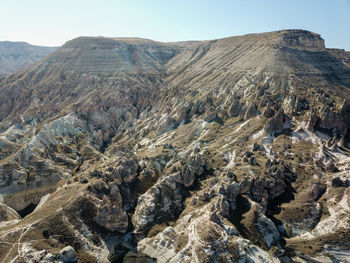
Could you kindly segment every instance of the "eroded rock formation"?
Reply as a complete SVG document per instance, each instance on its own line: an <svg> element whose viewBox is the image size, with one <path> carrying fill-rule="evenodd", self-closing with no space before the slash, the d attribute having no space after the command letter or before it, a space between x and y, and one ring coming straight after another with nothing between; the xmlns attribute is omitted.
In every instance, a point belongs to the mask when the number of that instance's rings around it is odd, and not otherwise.
<svg viewBox="0 0 350 263"><path fill-rule="evenodd" d="M269 33L257 34L200 42L159 43L150 40L127 38L79 38L70 41L46 58L22 72L0 79L0 242L0 260L51 262L65 261L94 262L301 262L343 261L348 256L350 223L349 194L350 143L348 131L350 127L349 103L350 89L350 71L347 52L327 49L320 35L302 30L284 30Z"/></svg>

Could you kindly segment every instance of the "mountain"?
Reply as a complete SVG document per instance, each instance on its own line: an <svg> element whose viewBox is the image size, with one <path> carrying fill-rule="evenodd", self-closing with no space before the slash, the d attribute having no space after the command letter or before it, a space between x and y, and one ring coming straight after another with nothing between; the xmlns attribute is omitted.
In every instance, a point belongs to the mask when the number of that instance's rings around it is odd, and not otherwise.
<svg viewBox="0 0 350 263"><path fill-rule="evenodd" d="M0 79L0 183L0 238L0 259L4 262L75 262L162 262L345 262L349 256L350 232L349 186L350 150L350 78L349 53L343 50L327 49L320 35L305 30L283 30L214 40L165 43L135 38L82 37L71 40L48 56L19 72Z"/></svg>
<svg viewBox="0 0 350 263"><path fill-rule="evenodd" d="M51 47L35 46L24 42L20 42L0 41L0 77L12 74L22 69L31 64L53 52L57 48Z"/></svg>

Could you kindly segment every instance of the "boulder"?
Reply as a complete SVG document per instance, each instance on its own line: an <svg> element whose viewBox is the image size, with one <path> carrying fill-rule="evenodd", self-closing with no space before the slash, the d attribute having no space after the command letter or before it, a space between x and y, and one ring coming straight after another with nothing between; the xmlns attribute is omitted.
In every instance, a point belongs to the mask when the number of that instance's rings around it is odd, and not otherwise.
<svg viewBox="0 0 350 263"><path fill-rule="evenodd" d="M188 187L191 186L194 182L196 178L195 175L195 168L191 165L187 165L189 166L186 166L182 173L183 182L184 186Z"/></svg>
<svg viewBox="0 0 350 263"><path fill-rule="evenodd" d="M236 117L238 116L240 111L242 107L242 106L238 99L234 99L231 104L228 110L228 115L231 117Z"/></svg>
<svg viewBox="0 0 350 263"><path fill-rule="evenodd" d="M277 245L280 239L280 235L276 227L272 221L263 214L259 214L257 218L257 222L256 224L260 233L262 236L265 242L266 247L269 249L273 245Z"/></svg>
<svg viewBox="0 0 350 263"><path fill-rule="evenodd" d="M232 182L234 183L228 184L226 183L222 184L219 190L219 194L221 194L224 198L223 200L228 202L233 210L235 210L236 206L236 198L240 193L240 185L236 182Z"/></svg>
<svg viewBox="0 0 350 263"><path fill-rule="evenodd" d="M172 218L176 218L181 211L183 210L184 206L183 202L186 197L185 186L181 183L181 179L177 174L173 174L164 178L158 182L145 193L138 198L137 205L132 219L135 230L136 233L140 232L144 232L148 230L158 222L166 217L168 221Z"/></svg>
<svg viewBox="0 0 350 263"><path fill-rule="evenodd" d="M117 183L113 182L107 186L105 182L101 181L97 181L87 188L90 190L90 200L96 215L91 219L97 224L101 226L110 231L117 231L121 233L125 233L128 228L128 217L126 213L123 208L123 202L121 194L118 187Z"/></svg>
<svg viewBox="0 0 350 263"><path fill-rule="evenodd" d="M315 114L311 112L310 114L309 112L308 121L307 119L306 129L312 132L314 131L314 126L316 125L318 118L314 115Z"/></svg>
<svg viewBox="0 0 350 263"><path fill-rule="evenodd" d="M261 146L256 142L255 142L252 147L252 151L256 151L263 150L263 147Z"/></svg>
<svg viewBox="0 0 350 263"><path fill-rule="evenodd" d="M317 201L326 191L327 190L327 186L324 184L318 182L318 183L313 184L311 191L312 195L312 199L313 201Z"/></svg>
<svg viewBox="0 0 350 263"><path fill-rule="evenodd" d="M346 114L342 112L337 112L333 110L331 110L326 104L320 111L320 116L317 123L320 127L329 131L332 131L333 135L340 136L342 135L346 135L347 129L346 120L345 115L346 117Z"/></svg>
<svg viewBox="0 0 350 263"><path fill-rule="evenodd" d="M59 260L64 262L65 263L73 263L77 262L77 257L75 251L71 246L68 246L64 248L59 252Z"/></svg>
<svg viewBox="0 0 350 263"><path fill-rule="evenodd" d="M200 155L198 154L194 154L188 158L182 170L182 183L187 187L191 186L194 182L197 176L199 176L205 171L206 167L206 162L204 158Z"/></svg>
<svg viewBox="0 0 350 263"><path fill-rule="evenodd" d="M128 227L128 217L124 210L123 211L121 207L116 206L111 203L107 201L105 204L101 203L98 204L97 209L97 213L93 220L95 222L99 225L109 230L110 231L117 231L121 233L125 233L127 231Z"/></svg>
<svg viewBox="0 0 350 263"><path fill-rule="evenodd" d="M302 98L296 97L295 95L291 95L291 96L286 97L283 103L283 107L284 111L288 114L294 114L302 110L306 110L309 109L309 104L307 100Z"/></svg>
<svg viewBox="0 0 350 263"><path fill-rule="evenodd" d="M268 104L264 110L262 114L264 117L269 118L273 117L274 116L274 112L269 104Z"/></svg>
<svg viewBox="0 0 350 263"><path fill-rule="evenodd" d="M333 178L332 181L332 186L337 187L346 187L350 186L350 176L348 175L344 175L342 176L338 176Z"/></svg>
<svg viewBox="0 0 350 263"><path fill-rule="evenodd" d="M259 114L257 110L255 105L254 104L250 104L247 109L244 115L244 119L247 120L252 118L258 115Z"/></svg>
<svg viewBox="0 0 350 263"><path fill-rule="evenodd" d="M207 109L204 117L204 121L209 122L209 123L214 121L217 117L217 113L215 108L211 107L208 109Z"/></svg>
<svg viewBox="0 0 350 263"><path fill-rule="evenodd" d="M264 197L266 197L269 199L273 199L281 195L285 191L286 185L285 181L283 176L279 178L276 174L272 176L267 178L261 178L253 179L251 180L250 193L252 197L253 200L259 203L263 200ZM266 193L270 193L267 196L266 195Z"/></svg>
<svg viewBox="0 0 350 263"><path fill-rule="evenodd" d="M136 157L132 157L128 158L122 157L115 163L115 167L112 172L112 175L118 184L126 183L130 183L131 182L137 177L138 173L139 165Z"/></svg>
<svg viewBox="0 0 350 263"><path fill-rule="evenodd" d="M288 118L284 113L282 109L281 109L270 119L267 122L264 127L264 130L269 134L274 134L277 132L281 132L285 127L287 120L288 122Z"/></svg>

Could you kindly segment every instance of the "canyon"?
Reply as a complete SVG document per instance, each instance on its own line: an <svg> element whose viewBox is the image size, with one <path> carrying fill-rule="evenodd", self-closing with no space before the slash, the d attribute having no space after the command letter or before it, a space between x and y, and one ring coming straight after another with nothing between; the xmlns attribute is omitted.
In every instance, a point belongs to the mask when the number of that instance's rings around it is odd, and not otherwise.
<svg viewBox="0 0 350 263"><path fill-rule="evenodd" d="M304 30L283 30L213 40L163 43L139 38L78 37L20 71L0 78L0 203L0 262L266 262L349 262L350 251L350 52L338 49L328 49L320 35Z"/></svg>

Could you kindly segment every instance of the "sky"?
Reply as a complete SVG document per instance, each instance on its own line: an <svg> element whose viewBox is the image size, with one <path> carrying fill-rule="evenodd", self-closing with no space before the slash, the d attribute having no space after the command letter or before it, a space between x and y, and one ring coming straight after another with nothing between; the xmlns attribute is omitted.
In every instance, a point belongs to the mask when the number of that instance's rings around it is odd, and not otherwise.
<svg viewBox="0 0 350 263"><path fill-rule="evenodd" d="M327 47L340 48L350 50L350 0L188 0L162 0L157 1L152 0L25 0L0 0L0 40L23 41L36 45L59 46L71 39L81 36L130 37L141 37L166 42L173 41L214 39L251 33L265 32L284 29L304 29L319 33L325 39Z"/></svg>

